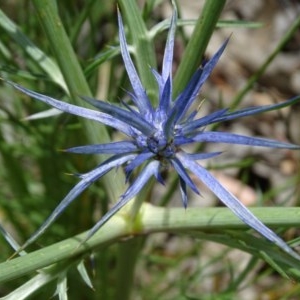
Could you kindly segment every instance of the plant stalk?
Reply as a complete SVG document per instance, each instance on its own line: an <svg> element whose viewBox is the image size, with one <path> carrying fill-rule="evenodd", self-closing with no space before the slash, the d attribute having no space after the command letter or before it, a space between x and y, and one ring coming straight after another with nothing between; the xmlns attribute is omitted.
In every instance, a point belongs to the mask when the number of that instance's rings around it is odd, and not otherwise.
<svg viewBox="0 0 300 300"><path fill-rule="evenodd" d="M56 1L52 0L32 0L33 3L39 17L40 21L51 47L68 87L71 97L71 101L75 104L82 106L87 105L78 97L81 95L92 97L92 94L90 90L68 36L64 28L62 20L60 18L57 10ZM104 125L96 126L95 123L81 118L80 120L84 128L88 142L92 144L105 143L110 141L110 138ZM111 201L115 202L123 192L125 179L121 171L113 174L108 174L103 177L104 185ZM100 163L102 158L97 158Z"/></svg>
<svg viewBox="0 0 300 300"><path fill-rule="evenodd" d="M76 236L22 256L0 264L0 283L17 278L29 273L75 256L87 255L96 249L102 248L117 241L139 235L143 235L158 232L171 232L188 234L192 232L215 233L224 233L224 230L236 231L250 229L227 208L189 208L185 210L182 208L168 208L156 207L146 203L145 202L137 218L137 222L129 226L125 219L123 209L108 221L96 234L83 244L80 242L86 238L86 232ZM291 228L300 226L300 208L296 207L290 208L276 207L250 208L248 209L267 226L274 228ZM293 261L297 260L291 257Z"/></svg>
<svg viewBox="0 0 300 300"><path fill-rule="evenodd" d="M202 13L195 26L193 33L181 59L181 62L176 73L174 80L173 98L175 99L186 86L192 75L201 64L208 44L226 2L226 0L220 0L216 1L206 0Z"/></svg>

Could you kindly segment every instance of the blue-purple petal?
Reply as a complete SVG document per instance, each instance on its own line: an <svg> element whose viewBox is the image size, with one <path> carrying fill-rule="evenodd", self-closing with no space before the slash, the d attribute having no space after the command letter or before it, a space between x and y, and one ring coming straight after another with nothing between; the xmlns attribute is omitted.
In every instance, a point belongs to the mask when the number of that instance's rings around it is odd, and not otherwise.
<svg viewBox="0 0 300 300"><path fill-rule="evenodd" d="M187 156L192 159L196 161L196 160L200 160L209 159L217 156L223 153L221 152L215 152L205 153L201 152L203 153L186 153Z"/></svg>
<svg viewBox="0 0 300 300"><path fill-rule="evenodd" d="M220 116L211 121L210 124L218 122L223 122L239 118L253 115L274 110L277 110L295 104L300 101L300 96L297 96L277 104L261 106L254 107L250 107L236 111L232 112L230 112L222 116Z"/></svg>
<svg viewBox="0 0 300 300"><path fill-rule="evenodd" d="M202 132L193 137L194 142L207 142L220 143L235 144L255 146L274 148L291 149L295 150L300 149L300 146L284 142L269 139L261 138L251 137L230 133L224 132L209 131L205 132Z"/></svg>
<svg viewBox="0 0 300 300"><path fill-rule="evenodd" d="M163 121L161 120L166 119L167 113L168 113L171 102L172 92L172 84L171 77L169 77L166 81L164 85L164 86L161 97L159 103L158 107L155 113L158 117L155 118L159 120L157 121Z"/></svg>
<svg viewBox="0 0 300 300"><path fill-rule="evenodd" d="M131 58L128 49L125 36L124 28L121 16L119 10L118 13L119 36L120 46L121 52L127 73L129 77L130 82L136 96L136 103L141 114L148 114L152 112L152 107L149 100L147 95L138 75Z"/></svg>
<svg viewBox="0 0 300 300"><path fill-rule="evenodd" d="M160 100L162 96L162 92L164 87L164 82L162 77L161 74L157 73L159 72L153 68L150 69L152 73L154 76L159 88L159 98Z"/></svg>
<svg viewBox="0 0 300 300"><path fill-rule="evenodd" d="M187 208L188 200L187 194L186 183L180 176L179 178L180 188L182 203L185 209Z"/></svg>
<svg viewBox="0 0 300 300"><path fill-rule="evenodd" d="M180 159L184 166L197 176L227 207L239 218L246 224L258 232L267 239L275 244L287 253L291 255L297 259L300 259L300 256L295 252L276 234L266 226L255 216L233 195L222 186L207 170L183 154L179 154Z"/></svg>
<svg viewBox="0 0 300 300"><path fill-rule="evenodd" d="M194 142L193 138L189 137L181 136L183 135L177 135L179 136L175 136L174 141L174 145L178 146L186 144L189 144Z"/></svg>
<svg viewBox="0 0 300 300"><path fill-rule="evenodd" d="M164 55L162 69L162 78L165 83L170 76L172 79L172 69L173 61L174 43L176 27L177 19L177 10L175 6L174 7L174 11L171 20L170 28L168 34Z"/></svg>
<svg viewBox="0 0 300 300"><path fill-rule="evenodd" d="M129 187L126 192L122 195L121 199L127 199L129 200L133 198L144 186L147 183L151 176L155 176L156 178L158 171L159 173L160 166L160 162L156 160L153 160L145 166L141 172L138 175L135 180Z"/></svg>
<svg viewBox="0 0 300 300"><path fill-rule="evenodd" d="M172 66L177 15L175 6L166 43L161 74L154 70L152 72L159 86L159 102L157 108L153 108L132 61L127 44L121 15L118 10L119 37L121 53L133 92L129 93L135 106L132 107L125 103L123 108L106 102L87 97L81 97L87 102L98 108L100 112L73 105L29 90L17 84L7 81L12 86L24 93L62 111L96 121L116 129L130 137L133 141L124 141L67 148L67 152L86 154L114 154L89 173L76 175L81 179L59 204L48 218L36 232L25 242L20 251L37 239L87 187L111 170L127 163L125 170L127 181L132 171L143 164L143 168L136 176L120 199L95 225L89 232L85 240L89 239L94 233L125 205L140 192L153 175L160 183L164 183L161 174L161 161L167 162L173 166L179 177L182 202L186 209L188 201L187 187L191 188L195 193L199 194L198 189L188 173L188 169L200 180L237 216L244 222L285 251L298 259L300 258L286 243L258 219L214 178L208 171L196 162L197 160L213 158L222 152L200 153L187 153L180 149L181 145L192 143L208 142L245 145L298 150L300 146L264 138L250 137L225 132L209 131L204 131L205 126L219 122L231 120L277 109L291 105L299 101L299 96L282 103L258 107L252 107L229 113L227 109L221 109L197 120L197 110L188 113L202 86L208 78L223 52L229 40L228 38L209 61L201 66L194 74L185 88L175 101L172 101Z"/></svg>
<svg viewBox="0 0 300 300"><path fill-rule="evenodd" d="M159 171L159 161L152 161L145 167L133 183L121 197L119 201L97 222L89 232L87 236L83 242L84 242L93 236L97 231L101 227L114 215L124 206L139 193L139 192L153 175L155 176Z"/></svg>
<svg viewBox="0 0 300 300"><path fill-rule="evenodd" d="M35 233L23 244L20 250L24 249L42 235L48 228L64 211L80 194L94 182L111 170L112 168L117 167L125 163L134 157L133 155L129 155L125 156L121 155L117 155L110 158L101 164L95 169L85 174L80 175L81 181L74 186L66 196L59 204L54 210L51 214Z"/></svg>
<svg viewBox="0 0 300 300"><path fill-rule="evenodd" d="M88 97L83 96L82 99L94 106L103 112L109 115L115 119L115 120L119 120L133 127L134 127L146 135L150 135L153 131L153 126L150 124L142 117L136 113L132 113L131 111L128 111L119 107L100 100L98 100Z"/></svg>
<svg viewBox="0 0 300 300"><path fill-rule="evenodd" d="M128 124L122 121L116 119L107 114L93 110L71 104L58 100L53 98L27 89L21 86L10 81L5 81L20 91L29 96L47 104L55 108L64 112L79 116L88 119L96 121L114 128L127 135L130 136L132 131Z"/></svg>
<svg viewBox="0 0 300 300"><path fill-rule="evenodd" d="M176 157L175 157L170 160L174 168L178 174L181 179L197 194L199 194L199 192L197 188L192 180L186 171L180 160Z"/></svg>
<svg viewBox="0 0 300 300"><path fill-rule="evenodd" d="M134 142L130 141L120 141L116 142L113 142L105 144L99 144L80 146L70 148L63 150L71 153L86 154L128 154L128 153L137 151L138 149Z"/></svg>
<svg viewBox="0 0 300 300"><path fill-rule="evenodd" d="M187 134L191 133L195 130L199 129L201 127L205 126L209 124L216 123L218 118L223 116L228 110L229 109L222 109L217 111L203 117L192 121L186 122L182 125L182 134Z"/></svg>
<svg viewBox="0 0 300 300"><path fill-rule="evenodd" d="M204 66L197 70L193 76L187 87L178 97L175 102L173 110L177 112L176 115L176 120L180 121L180 120L186 113L189 108L196 98L202 86L208 78L223 52L229 40L228 38L213 56Z"/></svg>
<svg viewBox="0 0 300 300"><path fill-rule="evenodd" d="M152 152L148 151L144 151L137 155L125 168L126 178L128 179L134 169L142 164L146 161L153 157L155 154Z"/></svg>
<svg viewBox="0 0 300 300"><path fill-rule="evenodd" d="M85 237L83 241L81 241L81 244L85 243L88 240L111 218L123 207L132 199L125 198L127 199L123 199L121 198L116 204L112 206L108 212L89 230L86 237Z"/></svg>
<svg viewBox="0 0 300 300"><path fill-rule="evenodd" d="M175 116L173 117L177 123L178 122L179 122L181 118L185 115L187 109L186 106L188 105L189 101L190 98L193 93L193 92L198 81L202 74L203 70L201 66L193 75L187 86L184 90L176 99L173 103L174 103L172 108L170 112L170 116Z"/></svg>

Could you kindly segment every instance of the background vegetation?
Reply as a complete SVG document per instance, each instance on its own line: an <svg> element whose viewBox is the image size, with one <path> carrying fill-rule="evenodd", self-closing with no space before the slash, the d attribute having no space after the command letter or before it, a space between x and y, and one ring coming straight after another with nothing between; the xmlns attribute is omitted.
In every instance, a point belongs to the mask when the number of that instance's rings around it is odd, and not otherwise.
<svg viewBox="0 0 300 300"><path fill-rule="evenodd" d="M298 299L300 294L300 263L256 235L238 220L227 208L218 207L218 202L204 189L203 197L191 197L190 206L185 212L176 193L177 181L170 175L165 189L154 185L142 194L144 201L152 203L143 205L137 222L131 223L118 216L104 226L85 246L79 247L79 238L71 238L91 228L124 190L123 173L119 170L108 175L88 189L38 241L25 251L33 253L5 262L14 252L3 236L0 237L0 299L49 299L55 292L59 299L207 299ZM135 50L134 57L144 85L151 98L155 101L156 87L148 65L160 69L168 24L164 21L172 14L172 5L167 1L124 1L81 1L24 0L20 1L2 1L0 8L0 75L40 93L82 105L77 95L93 95L97 98L118 102L130 88L119 51L116 9L118 4L128 29L127 35ZM43 104L31 99L0 83L0 220L4 235L8 233L21 245L36 230L76 182L76 178L67 175L91 170L102 158L67 154L59 150L74 146L99 142L119 137L102 126L51 110ZM299 54L299 16L285 19L287 30L277 37L268 50L262 49L252 70L240 57L249 56L247 52L231 52L241 32L251 41L251 33L271 30L269 20L247 19L247 9L238 11L233 1L205 1L196 10L196 19L188 20L182 17L185 7L199 1L179 1L177 5L180 19L177 35L174 68L175 75L174 90L178 95L205 55L209 55L218 38L225 39L231 32L233 42L200 97L209 99L203 110L211 111L222 106L234 108L256 104L264 104L264 100L279 101L294 96L297 90L280 85L281 73L267 73L278 57L287 65L292 55ZM253 212L294 246L298 246L299 208L299 154L281 150L274 153L227 148L224 160L215 160L208 166L224 184L229 179L228 187L247 193L238 195L244 203L254 206ZM298 126L299 111L297 107L234 124L224 124L222 129L250 130L251 134L300 142ZM275 10L285 12L298 9L297 5L287 1ZM258 49L261 45L256 38L251 47ZM166 212L170 214L170 224L164 223ZM240 66L229 64L237 58ZM194 33L190 35L188 29L194 29ZM248 1L241 1L247 6Z"/></svg>

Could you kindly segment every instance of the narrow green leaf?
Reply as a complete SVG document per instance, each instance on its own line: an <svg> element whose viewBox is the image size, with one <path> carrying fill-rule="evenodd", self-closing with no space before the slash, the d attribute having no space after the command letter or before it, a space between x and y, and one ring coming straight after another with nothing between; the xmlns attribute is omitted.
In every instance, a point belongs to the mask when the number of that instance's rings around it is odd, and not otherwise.
<svg viewBox="0 0 300 300"><path fill-rule="evenodd" d="M21 48L25 50L30 57L46 72L51 79L61 87L62 87L65 92L69 92L67 87L64 79L60 70L55 62L51 59L42 51L25 35L21 31L14 22L9 19L3 12L0 8L0 25L10 36L14 40L18 43Z"/></svg>

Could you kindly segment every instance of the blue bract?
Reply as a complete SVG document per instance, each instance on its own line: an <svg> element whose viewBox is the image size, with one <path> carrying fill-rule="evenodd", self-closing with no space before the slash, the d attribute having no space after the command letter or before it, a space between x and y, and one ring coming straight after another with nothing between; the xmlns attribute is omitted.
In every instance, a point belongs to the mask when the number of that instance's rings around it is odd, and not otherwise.
<svg viewBox="0 0 300 300"><path fill-rule="evenodd" d="M124 103L122 107L114 105L87 97L81 97L99 110L93 110L66 103L32 91L11 82L8 82L17 89L30 96L48 104L62 111L96 121L109 126L123 133L127 138L121 141L104 144L82 146L66 149L70 152L86 154L112 154L109 158L94 169L88 173L79 175L81 180L66 196L36 233L24 244L23 248L38 238L58 217L74 199L95 181L114 168L124 165L127 179L138 166L142 168L116 204L98 222L90 231L89 238L94 233L121 208L138 194L153 175L162 184L161 171L168 166L174 169L178 173L183 206L187 207L187 187L198 193L198 189L188 173L192 173L200 180L236 215L244 222L291 255L298 257L296 253L279 237L259 220L236 198L228 191L204 168L197 161L210 158L221 154L221 152L203 153L187 153L181 146L188 144L198 144L202 142L208 142L247 145L275 148L300 149L297 145L267 139L250 137L225 132L213 131L204 131L207 126L213 124L281 108L293 104L298 101L300 97L291 99L283 103L259 107L252 107L232 112L226 109L221 109L201 118L197 118L197 114L191 107L203 85L217 63L228 42L228 39L213 56L194 73L187 86L177 98L173 100L172 95L172 68L174 41L177 16L176 10L172 17L164 54L162 70L161 74L152 69L159 88L159 102L157 107L153 107L142 84L128 51L122 20L119 12L118 16L120 47L123 60L133 90L130 94L133 103L132 107Z"/></svg>

